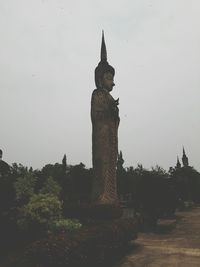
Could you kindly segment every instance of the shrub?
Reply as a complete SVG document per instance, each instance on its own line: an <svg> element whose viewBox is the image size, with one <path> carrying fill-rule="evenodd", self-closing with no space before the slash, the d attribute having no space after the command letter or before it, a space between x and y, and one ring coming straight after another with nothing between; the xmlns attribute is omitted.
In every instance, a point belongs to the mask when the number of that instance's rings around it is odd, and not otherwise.
<svg viewBox="0 0 200 267"><path fill-rule="evenodd" d="M121 220L99 224L95 226L84 227L72 234L56 235L51 236L47 239L44 239L33 243L26 251L24 256L15 266L33 267L37 266L48 267L68 267L99 266L110 259L117 256L116 255L126 247L129 242L137 237L137 223L129 219Z"/></svg>
<svg viewBox="0 0 200 267"><path fill-rule="evenodd" d="M78 220L74 219L61 219L59 220L53 221L50 225L50 231L54 233L67 232L67 231L71 232L78 229L82 227L82 225Z"/></svg>
<svg viewBox="0 0 200 267"><path fill-rule="evenodd" d="M61 203L57 197L53 195L49 194L36 194L31 197L31 198L29 202L22 208L20 217L18 220L18 225L19 225L21 229L30 229L30 226L34 226L34 225L38 227L40 226L47 229L52 222L61 218Z"/></svg>

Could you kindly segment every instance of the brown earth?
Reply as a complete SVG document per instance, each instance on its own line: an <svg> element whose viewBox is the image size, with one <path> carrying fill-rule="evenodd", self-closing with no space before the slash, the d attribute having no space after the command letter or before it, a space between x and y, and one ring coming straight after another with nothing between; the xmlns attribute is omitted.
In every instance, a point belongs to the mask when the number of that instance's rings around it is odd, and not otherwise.
<svg viewBox="0 0 200 267"><path fill-rule="evenodd" d="M183 212L177 212L175 220L161 220L159 223L159 231L156 233L140 233L138 239L134 243L134 248L131 253L124 258L116 267L200 267L200 207L194 207L192 210Z"/></svg>

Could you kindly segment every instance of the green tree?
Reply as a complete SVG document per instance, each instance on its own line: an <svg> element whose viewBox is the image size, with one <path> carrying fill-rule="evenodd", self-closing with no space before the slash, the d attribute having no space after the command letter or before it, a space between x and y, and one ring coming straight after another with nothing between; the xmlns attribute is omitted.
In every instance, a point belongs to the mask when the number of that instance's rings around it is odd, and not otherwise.
<svg viewBox="0 0 200 267"><path fill-rule="evenodd" d="M13 176L17 178L17 177L21 177L26 175L28 172L28 168L24 166L21 164L13 163L11 167L11 172Z"/></svg>
<svg viewBox="0 0 200 267"><path fill-rule="evenodd" d="M70 167L69 174L71 185L72 190L70 194L70 200L77 202L86 202L90 200L92 188L92 169L86 169L84 164L83 163L79 163L81 164L75 165Z"/></svg>
<svg viewBox="0 0 200 267"><path fill-rule="evenodd" d="M170 174L175 183L176 187L176 191L179 199L183 201L191 201L191 200L199 204L200 200L200 173L192 167L190 166L185 166L187 167L177 168L171 168L170 170Z"/></svg>
<svg viewBox="0 0 200 267"><path fill-rule="evenodd" d="M16 200L24 204L25 203L27 203L30 198L34 193L35 189L35 186L37 179L32 173L28 173L28 171L24 176L20 177L19 176L14 184L15 191L16 195Z"/></svg>
<svg viewBox="0 0 200 267"><path fill-rule="evenodd" d="M64 156L62 160L62 164L64 173L66 173L67 169L67 161L66 154L64 154Z"/></svg>
<svg viewBox="0 0 200 267"><path fill-rule="evenodd" d="M51 194L57 196L59 196L61 191L61 188L59 184L55 181L53 177L49 176L51 177L48 177L43 187L40 191L40 193L45 194Z"/></svg>

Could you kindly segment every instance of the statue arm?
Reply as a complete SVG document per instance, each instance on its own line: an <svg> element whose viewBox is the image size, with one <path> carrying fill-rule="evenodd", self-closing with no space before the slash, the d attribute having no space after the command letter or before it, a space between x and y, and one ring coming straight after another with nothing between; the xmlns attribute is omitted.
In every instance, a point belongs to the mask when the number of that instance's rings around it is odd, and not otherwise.
<svg viewBox="0 0 200 267"><path fill-rule="evenodd" d="M101 90L97 89L95 90L94 91L92 96L91 107L91 118L94 123L98 121L102 121L107 122L105 121L115 120L119 125L119 108L118 110L119 99L115 100L113 98L111 95Z"/></svg>

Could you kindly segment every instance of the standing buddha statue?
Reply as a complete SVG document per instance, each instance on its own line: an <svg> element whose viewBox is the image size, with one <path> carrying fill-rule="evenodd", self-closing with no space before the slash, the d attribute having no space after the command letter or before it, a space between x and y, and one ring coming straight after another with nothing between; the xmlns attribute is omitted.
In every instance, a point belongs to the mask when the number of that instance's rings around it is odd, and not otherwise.
<svg viewBox="0 0 200 267"><path fill-rule="evenodd" d="M107 55L104 37L102 33L101 55L101 59L95 70L95 79L96 89L92 92L91 107L92 133L92 156L94 176L93 192L92 196L94 201L99 204L114 204L118 203L116 179L116 173L118 150L118 128L120 119L119 118L119 108L118 110L119 99L115 100L110 93L113 90L115 70L107 61Z"/></svg>

